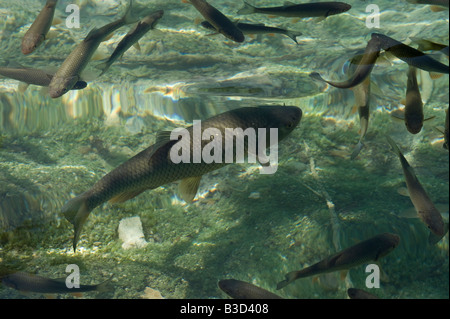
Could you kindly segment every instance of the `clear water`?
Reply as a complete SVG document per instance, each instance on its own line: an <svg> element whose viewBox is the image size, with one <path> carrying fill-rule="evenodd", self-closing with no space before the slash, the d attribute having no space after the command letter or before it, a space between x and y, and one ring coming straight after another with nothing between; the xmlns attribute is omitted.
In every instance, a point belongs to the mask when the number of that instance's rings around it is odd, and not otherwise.
<svg viewBox="0 0 450 319"><path fill-rule="evenodd" d="M448 74L434 81L423 71L419 77L426 118L434 116L417 136L408 133L404 124L393 119L392 113L399 109L405 94L407 65L396 60L376 65L371 76L373 87L369 129L360 155L353 162L348 158L359 138L358 114L353 112L354 92L326 86L309 78L308 73L315 71L328 79L338 80L345 77L342 68L346 60L365 48L372 32L384 33L402 42L408 42L408 37L419 37L448 44L449 11L433 12L425 5L415 5L402 1L373 1L381 10L379 30L366 28L368 1L348 0L352 10L320 21L315 18L293 21L289 18L235 14L242 2L233 0L209 1L225 14L242 22L261 23L303 32L298 45L284 35L261 35L238 44L203 29L196 20L200 15L192 5L176 0L136 0L135 6L152 10L163 9L165 13L156 30L151 31L140 40L141 53L132 47L105 75L90 82L86 89L69 93L58 99L51 99L42 87L32 86L22 93L16 80L0 77L0 262L2 267L17 269L50 278L64 278L67 264L80 266L82 284L95 284L111 278L113 289L107 292L85 293L84 298L142 298L146 287L159 291L164 298L226 298L217 285L219 279L233 278L249 282L288 298L347 298L346 290L350 287L365 288L365 266L354 267L343 281L339 273L298 280L279 291L274 290L286 273L312 264L339 250L382 232L397 233L401 238L400 246L379 262L383 273L381 287L372 292L382 298L449 298L448 235L435 246L427 245L428 229L416 218L405 218L413 207L409 198L402 195L405 185L400 163L385 141L386 134L396 140L434 202L448 220L449 187L448 152L442 147L443 137L436 128L443 127L449 100ZM85 225L76 254L72 249L73 226L60 215L61 208L68 199L83 192L116 166L154 143L157 132L191 124L193 119L204 119L237 107L284 103L302 108L303 117L298 128L280 144L279 168L275 175L260 175L255 164L234 164L203 176L197 200L188 205L177 197L176 182L148 191L123 204L104 204L94 209ZM99 27L122 15L126 2L115 0L80 0L81 29L68 29L64 22L51 28L57 36L48 40L30 56L23 56L20 51L21 39L45 1L22 1L0 0L0 51L1 67L13 62L36 68L56 68L93 27ZM124 251L117 229L121 219L139 215L148 246ZM100 57L106 57L130 27L123 27L99 48ZM11 288L0 286L0 298L28 298ZM56 16L64 20L67 16L64 8L73 1L60 0ZM251 0L257 6L281 5L282 1ZM98 61L92 61L86 69L92 74ZM61 293L58 298L74 298Z"/></svg>

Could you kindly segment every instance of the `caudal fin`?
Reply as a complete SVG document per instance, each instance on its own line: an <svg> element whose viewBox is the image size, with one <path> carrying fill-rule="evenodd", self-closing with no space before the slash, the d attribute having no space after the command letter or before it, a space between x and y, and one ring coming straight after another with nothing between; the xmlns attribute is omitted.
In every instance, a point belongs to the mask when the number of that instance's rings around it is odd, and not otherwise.
<svg viewBox="0 0 450 319"><path fill-rule="evenodd" d="M80 236L82 228L86 220L90 213L90 211L87 206L87 200L88 196L86 192L68 201L62 208L62 212L68 221L74 225L74 229L73 248L76 252L76 246Z"/></svg>
<svg viewBox="0 0 450 319"><path fill-rule="evenodd" d="M355 147L350 157L351 160L354 160L359 154L361 150L364 146L364 145L360 140L357 145Z"/></svg>
<svg viewBox="0 0 450 319"><path fill-rule="evenodd" d="M123 19L125 25L137 22L139 19L138 17L134 17L132 16L132 12L133 0L130 0L129 3L129 5L125 14L122 19Z"/></svg>
<svg viewBox="0 0 450 319"><path fill-rule="evenodd" d="M255 9L255 7L251 5L244 1L244 7L238 10L237 14L251 14L256 12Z"/></svg>
<svg viewBox="0 0 450 319"><path fill-rule="evenodd" d="M277 284L277 290L281 289L288 285L290 283L297 279L297 271L292 271L294 272L290 272L287 274L285 276L286 279L282 281Z"/></svg>
<svg viewBox="0 0 450 319"><path fill-rule="evenodd" d="M111 65L111 64L107 62L109 61L105 62L99 64L95 66L95 68L101 70L101 73L97 76L99 77L101 76L108 70Z"/></svg>
<svg viewBox="0 0 450 319"><path fill-rule="evenodd" d="M290 37L297 45L298 43L296 39L296 37L301 36L302 34L301 32L297 31L287 31L286 35Z"/></svg>

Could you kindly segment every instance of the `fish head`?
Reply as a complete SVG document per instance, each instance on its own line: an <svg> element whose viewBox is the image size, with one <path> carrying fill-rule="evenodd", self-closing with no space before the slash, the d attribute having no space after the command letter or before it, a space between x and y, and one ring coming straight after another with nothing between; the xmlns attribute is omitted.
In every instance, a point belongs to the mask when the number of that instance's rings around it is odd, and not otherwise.
<svg viewBox="0 0 450 319"><path fill-rule="evenodd" d="M60 77L55 75L52 80L49 86L49 93L52 98L57 98L63 95L73 88L80 78L77 76L64 77Z"/></svg>
<svg viewBox="0 0 450 319"><path fill-rule="evenodd" d="M21 49L23 54L26 55L32 53L36 48L42 44L45 39L45 37L41 34L26 34L23 39L22 41L22 45Z"/></svg>
<svg viewBox="0 0 450 319"><path fill-rule="evenodd" d="M399 244L400 240L400 237L396 234L389 233L385 233L381 235L383 239L382 242L381 246L380 246L376 257L375 260L377 260L382 257L385 256L395 249Z"/></svg>
<svg viewBox="0 0 450 319"><path fill-rule="evenodd" d="M405 117L405 125L408 131L413 134L417 134L421 131L423 124L423 116L421 116L418 114L411 114L406 116Z"/></svg>
<svg viewBox="0 0 450 319"><path fill-rule="evenodd" d="M351 5L346 3L336 3L333 7L333 8L328 11L326 15L326 17L332 15L334 15L349 11L351 9Z"/></svg>
<svg viewBox="0 0 450 319"><path fill-rule="evenodd" d="M268 127L274 127L278 128L278 139L280 140L284 138L292 132L298 125L301 119L302 115L302 111L299 107L293 106L271 106L269 112L269 123Z"/></svg>

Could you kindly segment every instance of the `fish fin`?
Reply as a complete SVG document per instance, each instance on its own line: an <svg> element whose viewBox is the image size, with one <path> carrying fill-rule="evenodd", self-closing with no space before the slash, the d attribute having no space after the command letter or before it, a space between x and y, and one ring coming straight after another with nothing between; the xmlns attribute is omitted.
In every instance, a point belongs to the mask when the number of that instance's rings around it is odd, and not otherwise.
<svg viewBox="0 0 450 319"><path fill-rule="evenodd" d="M350 157L351 160L354 160L359 154L361 150L364 146L364 145L360 140L357 145L355 147Z"/></svg>
<svg viewBox="0 0 450 319"><path fill-rule="evenodd" d="M103 60L109 57L108 56L106 53L102 52L96 51L93 55L91 59L89 60L92 61L96 61Z"/></svg>
<svg viewBox="0 0 450 319"><path fill-rule="evenodd" d="M295 5L293 2L289 1L285 1L283 4L284 7L289 6Z"/></svg>
<svg viewBox="0 0 450 319"><path fill-rule="evenodd" d="M24 92L25 94L25 92L29 86L29 84L28 83L20 82L19 81L18 90L19 92L23 94Z"/></svg>
<svg viewBox="0 0 450 319"><path fill-rule="evenodd" d="M249 4L245 1L243 1L244 3L244 7L243 7L237 11L237 14L251 14L256 12L255 7Z"/></svg>
<svg viewBox="0 0 450 319"><path fill-rule="evenodd" d="M62 24L60 23L64 22L64 20L60 18L57 17L52 20L52 24L53 26L55 25Z"/></svg>
<svg viewBox="0 0 450 319"><path fill-rule="evenodd" d="M430 120L435 118L437 116L431 116L431 117L424 119L423 122Z"/></svg>
<svg viewBox="0 0 450 319"><path fill-rule="evenodd" d="M319 283L319 276L315 276L312 278L312 282L315 283Z"/></svg>
<svg viewBox="0 0 450 319"><path fill-rule="evenodd" d="M300 21L300 18L293 18L292 20L291 18L291 23L296 23Z"/></svg>
<svg viewBox="0 0 450 319"><path fill-rule="evenodd" d="M297 279L297 271L293 271L288 273L285 275L285 280L282 281L277 284L277 288L276 289L278 290L283 288L293 281Z"/></svg>
<svg viewBox="0 0 450 319"><path fill-rule="evenodd" d="M397 216L401 218L410 219L415 219L419 218L419 217L415 208L413 207L406 209L398 213Z"/></svg>
<svg viewBox="0 0 450 319"><path fill-rule="evenodd" d="M199 17L198 17L194 19L194 24L198 25L202 23L202 22L205 20Z"/></svg>
<svg viewBox="0 0 450 319"><path fill-rule="evenodd" d="M298 44L296 37L298 37L302 35L302 33L298 31L292 31L288 30L286 34L289 37L297 44Z"/></svg>
<svg viewBox="0 0 450 319"><path fill-rule="evenodd" d="M183 200L187 202L188 203L192 202L197 193L201 178L201 176L197 177L192 177L186 178L182 180L181 181L179 185L179 192Z"/></svg>
<svg viewBox="0 0 450 319"><path fill-rule="evenodd" d="M136 190L125 192L123 192L113 197L109 200L109 203L114 204L118 203L122 203L135 197L140 194L146 190L146 188L142 189Z"/></svg>
<svg viewBox="0 0 450 319"><path fill-rule="evenodd" d="M405 105L406 105L406 98L403 98L400 100L400 104Z"/></svg>
<svg viewBox="0 0 450 319"><path fill-rule="evenodd" d="M397 193L403 196L408 197L410 196L408 189L405 187L401 187L397 189Z"/></svg>
<svg viewBox="0 0 450 319"><path fill-rule="evenodd" d="M445 130L441 127L435 127L435 130L440 133L443 134L445 134L444 131Z"/></svg>
<svg viewBox="0 0 450 319"><path fill-rule="evenodd" d="M96 291L100 292L104 292L111 291L113 288L111 280L113 277L112 275L109 279L101 283L96 286Z"/></svg>
<svg viewBox="0 0 450 319"><path fill-rule="evenodd" d="M315 22L318 23L326 19L325 15L324 17L319 17L315 19Z"/></svg>
<svg viewBox="0 0 450 319"><path fill-rule="evenodd" d="M277 18L277 16L275 15L268 15L268 18Z"/></svg>
<svg viewBox="0 0 450 319"><path fill-rule="evenodd" d="M355 106L354 104L351 110L350 114L354 114L358 111L358 107L355 103Z"/></svg>
<svg viewBox="0 0 450 319"><path fill-rule="evenodd" d="M50 30L45 37L46 40L50 39L54 39L58 37L60 33L54 30Z"/></svg>
<svg viewBox="0 0 450 319"><path fill-rule="evenodd" d="M62 212L67 220L74 225L74 232L73 245L74 253L76 250L76 246L80 236L82 228L85 222L91 211L87 206L87 199L89 198L89 194L86 192L78 196L69 200L62 208Z"/></svg>
<svg viewBox="0 0 450 319"><path fill-rule="evenodd" d="M386 138L392 149L394 153L400 156L404 156L403 155L395 142L388 136L386 136Z"/></svg>
<svg viewBox="0 0 450 319"><path fill-rule="evenodd" d="M133 1L134 0L129 0L129 5L122 19L123 19L125 25L137 22L139 21L139 17L133 17L132 13Z"/></svg>
<svg viewBox="0 0 450 319"><path fill-rule="evenodd" d="M134 43L133 46L138 52L141 52L141 48L139 42L138 41Z"/></svg>
<svg viewBox="0 0 450 319"><path fill-rule="evenodd" d="M315 80L319 81L326 82L326 80L322 78L320 74L316 72L313 72L309 74L310 77Z"/></svg>
<svg viewBox="0 0 450 319"><path fill-rule="evenodd" d="M391 117L396 120L403 121L404 121L404 117L400 115L396 114L391 114Z"/></svg>
<svg viewBox="0 0 450 319"><path fill-rule="evenodd" d="M102 41L103 42L110 40L114 35L114 32L112 32L106 36Z"/></svg>
<svg viewBox="0 0 450 319"><path fill-rule="evenodd" d="M48 96L49 92L49 88L47 87L41 87L40 92L41 95L44 96Z"/></svg>
<svg viewBox="0 0 450 319"><path fill-rule="evenodd" d="M433 81L434 80L441 78L444 74L443 73L429 72L430 77Z"/></svg>
<svg viewBox="0 0 450 319"><path fill-rule="evenodd" d="M74 292L69 294L76 298L81 298L83 297L83 293L81 292Z"/></svg>
<svg viewBox="0 0 450 319"><path fill-rule="evenodd" d="M110 65L108 62L102 62L104 63L100 63L94 67L102 71L98 76L100 77L101 76L109 69Z"/></svg>
<svg viewBox="0 0 450 319"><path fill-rule="evenodd" d="M348 270L344 270L340 272L340 278L343 282L346 278L348 273Z"/></svg>
<svg viewBox="0 0 450 319"><path fill-rule="evenodd" d="M440 12L445 10L449 10L447 9L446 8L435 5L431 5L430 8L431 11L434 12Z"/></svg>
<svg viewBox="0 0 450 319"><path fill-rule="evenodd" d="M266 35L273 37L276 35L273 33L269 33Z"/></svg>
<svg viewBox="0 0 450 319"><path fill-rule="evenodd" d="M254 39L257 37L253 34L249 34L249 36L248 34L249 38Z"/></svg>

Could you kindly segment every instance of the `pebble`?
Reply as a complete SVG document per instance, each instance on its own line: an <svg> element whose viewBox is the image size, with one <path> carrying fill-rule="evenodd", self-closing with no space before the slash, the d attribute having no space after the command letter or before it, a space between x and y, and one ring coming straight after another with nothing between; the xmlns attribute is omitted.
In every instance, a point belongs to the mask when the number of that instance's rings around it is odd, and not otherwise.
<svg viewBox="0 0 450 319"><path fill-rule="evenodd" d="M142 248L148 244L144 236L141 220L138 216L134 216L136 217L125 218L120 221L118 230L119 234L119 238L123 241L122 247L123 249Z"/></svg>

